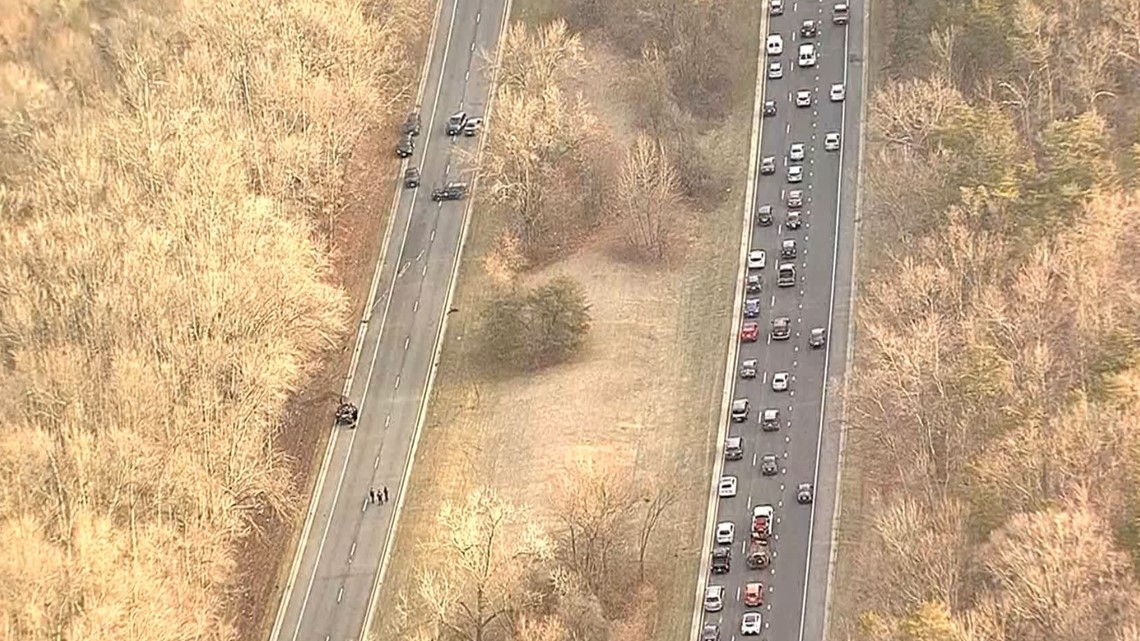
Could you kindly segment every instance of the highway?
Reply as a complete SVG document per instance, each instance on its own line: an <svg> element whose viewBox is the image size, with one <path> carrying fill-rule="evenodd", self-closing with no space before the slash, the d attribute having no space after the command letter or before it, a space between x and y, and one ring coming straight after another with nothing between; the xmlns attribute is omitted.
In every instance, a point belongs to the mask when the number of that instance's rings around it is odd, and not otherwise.
<svg viewBox="0 0 1140 641"><path fill-rule="evenodd" d="M764 99L776 101L777 114L761 118L754 188L746 249L765 249L768 264L762 269L741 268L741 274L762 274L761 293L741 293L735 308L742 310L741 299L759 299L759 318L737 319L736 332L745 321L759 323L759 341L741 343L729 353L733 360L730 399L749 399L751 408L745 422L727 422L726 437L743 437L743 458L719 462L715 474L737 477L736 496L715 499L715 518L708 524L692 638L701 638L704 624L717 624L720 640L741 639L741 618L748 610L762 614L761 638L770 641L823 640L832 542L832 524L837 494L840 447L837 394L847 359L863 82L864 0L851 1L847 26L832 24L833 0L785 0L783 15L770 15L768 0L761 24L761 47L770 33L783 38L783 53L760 57ZM771 565L763 569L750 569L746 562L753 505L771 504L775 511ZM721 521L735 524L730 571L723 574L709 573L714 528ZM776 287L782 240L796 240L796 284L792 287ZM785 224L789 190L803 190L802 227L790 230ZM726 587L723 610L705 613L702 606L705 585ZM758 581L763 584L763 606L746 608L742 598L745 584ZM781 425L779 431L761 431L758 417L765 408L779 408ZM818 57L815 67L801 67L797 62L799 45L817 42ZM774 341L769 337L773 318L790 318L790 339ZM827 328L827 343L824 349L811 349L807 343L811 328ZM776 475L766 476L760 472L763 455L775 454L779 463ZM773 225L756 225L754 215L761 205L772 205ZM814 503L797 504L797 485L813 483ZM772 380L776 372L789 372L791 379L788 391L773 391ZM805 39L799 30L806 19L818 20L819 36ZM786 179L789 164L803 165L803 182L792 184ZM825 134L841 132L840 150L824 150ZM805 160L793 162L788 158L792 143L805 143ZM845 101L833 102L828 94L833 83L845 84ZM741 362L756 360L756 378L740 377ZM760 157L775 157L775 173L760 175ZM769 62L782 62L783 78L766 78ZM811 106L796 107L796 93L811 90Z"/></svg>
<svg viewBox="0 0 1140 641"><path fill-rule="evenodd" d="M481 137L447 137L444 125L448 116L459 109L480 117L487 107L492 80L480 54L495 51L508 12L509 0L439 0L420 88L421 131L406 166L419 167L423 179L418 189L398 189L369 300L361 324L345 395L361 409L357 429L333 428L271 636L271 641L341 641L365 638L384 573L432 379L468 217L468 201L432 202L431 189L462 178L458 150L475 151ZM369 503L369 489L387 487L389 499L384 505ZM390 147L375 152L394 155L398 132L393 131Z"/></svg>

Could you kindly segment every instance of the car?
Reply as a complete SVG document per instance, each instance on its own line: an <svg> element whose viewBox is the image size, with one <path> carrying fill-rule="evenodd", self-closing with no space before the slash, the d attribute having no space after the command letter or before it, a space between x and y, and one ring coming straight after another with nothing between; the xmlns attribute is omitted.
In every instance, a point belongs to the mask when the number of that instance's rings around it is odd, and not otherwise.
<svg viewBox="0 0 1140 641"><path fill-rule="evenodd" d="M717 544L724 545L732 545L734 541L734 523L730 522L722 522L717 524L715 536Z"/></svg>
<svg viewBox="0 0 1140 641"><path fill-rule="evenodd" d="M748 322L743 324L741 331L741 342L749 343L750 342L755 342L758 340L759 332L759 327L757 323L753 322Z"/></svg>
<svg viewBox="0 0 1140 641"><path fill-rule="evenodd" d="M817 61L815 45L811 43L801 44L798 51L798 63L800 67L814 67Z"/></svg>
<svg viewBox="0 0 1140 641"><path fill-rule="evenodd" d="M395 148L397 157L404 158L410 157L413 153L415 148L413 136L410 134L404 134Z"/></svg>
<svg viewBox="0 0 1140 641"><path fill-rule="evenodd" d="M834 24L840 25L844 25L848 23L849 13L849 8L847 3L838 3L833 6L832 20Z"/></svg>
<svg viewBox="0 0 1140 641"><path fill-rule="evenodd" d="M789 386L790 376L789 372L777 372L773 375L772 382L772 390L778 392L783 391L787 391Z"/></svg>
<svg viewBox="0 0 1140 641"><path fill-rule="evenodd" d="M803 181L803 167L800 165L792 165L787 167L787 181L790 183L798 183Z"/></svg>
<svg viewBox="0 0 1140 641"><path fill-rule="evenodd" d="M746 293L759 293L762 288L762 279L760 275L756 274L749 274L746 280Z"/></svg>
<svg viewBox="0 0 1140 641"><path fill-rule="evenodd" d="M775 408L767 408L761 413L760 420L762 429L768 431L779 430L779 410Z"/></svg>
<svg viewBox="0 0 1140 641"><path fill-rule="evenodd" d="M790 210L786 212L785 221L785 226L789 229L799 229L801 225L801 213L797 210Z"/></svg>
<svg viewBox="0 0 1140 641"><path fill-rule="evenodd" d="M743 314L745 318L755 318L759 316L761 307L760 300L755 298L745 299Z"/></svg>
<svg viewBox="0 0 1140 641"><path fill-rule="evenodd" d="M409 167L405 170L403 182L404 187L412 189L417 188L420 184L420 178L421 178L419 169L415 167Z"/></svg>
<svg viewBox="0 0 1140 641"><path fill-rule="evenodd" d="M749 379L757 377L757 359L747 359L741 363L740 372L741 378Z"/></svg>
<svg viewBox="0 0 1140 641"><path fill-rule="evenodd" d="M747 262L748 260L748 269L763 269L766 265L766 254L764 250L760 249L754 249L749 252Z"/></svg>
<svg viewBox="0 0 1140 641"><path fill-rule="evenodd" d="M786 239L782 241L781 248L781 258L788 258L786 259L796 258L797 254L797 247L794 239Z"/></svg>
<svg viewBox="0 0 1140 641"><path fill-rule="evenodd" d="M821 327L810 329L809 340L809 346L814 349L822 348L826 342L826 329Z"/></svg>
<svg viewBox="0 0 1140 641"><path fill-rule="evenodd" d="M772 320L771 336L772 340L787 340L790 336L790 317L778 317Z"/></svg>
<svg viewBox="0 0 1140 641"><path fill-rule="evenodd" d="M761 159L760 172L763 175L772 175L775 171L775 156L766 156Z"/></svg>
<svg viewBox="0 0 1140 641"><path fill-rule="evenodd" d="M750 409L750 403L748 399L744 398L737 398L739 399L734 399L731 405L731 417L734 422L742 422L746 420Z"/></svg>
<svg viewBox="0 0 1140 641"><path fill-rule="evenodd" d="M788 158L792 161L803 161L805 157L805 143L792 143L789 148Z"/></svg>
<svg viewBox="0 0 1140 641"><path fill-rule="evenodd" d="M701 634L700 641L719 641L720 638L719 633L719 626L716 624L708 623L703 626Z"/></svg>
<svg viewBox="0 0 1140 641"><path fill-rule="evenodd" d="M728 437L725 442L725 460L730 461L743 459L743 441L742 437Z"/></svg>
<svg viewBox="0 0 1140 641"><path fill-rule="evenodd" d="M736 496L738 484L736 476L722 476L718 485L718 495L722 498L730 498Z"/></svg>
<svg viewBox="0 0 1140 641"><path fill-rule="evenodd" d="M776 16L784 14L784 5L783 0L770 0L769 11L771 16Z"/></svg>
<svg viewBox="0 0 1140 641"><path fill-rule="evenodd" d="M717 612L723 609L725 589L724 586L707 586L704 599L704 610L707 612Z"/></svg>
<svg viewBox="0 0 1140 641"><path fill-rule="evenodd" d="M787 195L786 202L787 207L792 208L800 208L803 204L803 191L798 189L796 190L790 190Z"/></svg>
<svg viewBox="0 0 1140 641"><path fill-rule="evenodd" d="M766 100L763 105L763 117L771 117L777 115L777 103L773 100Z"/></svg>
<svg viewBox="0 0 1140 641"><path fill-rule="evenodd" d="M778 34L772 34L767 37L766 44L766 51L769 56L777 56L781 54L783 50L783 44L782 37Z"/></svg>
<svg viewBox="0 0 1140 641"><path fill-rule="evenodd" d="M815 38L818 34L818 29L819 25L817 21L810 19L806 19L801 23L800 33L803 38Z"/></svg>
<svg viewBox="0 0 1140 641"><path fill-rule="evenodd" d="M840 147L840 134L837 132L830 132L825 135L824 148L828 151L838 151Z"/></svg>
<svg viewBox="0 0 1140 641"><path fill-rule="evenodd" d="M761 205L757 210L755 218L757 225L764 226L769 226L773 223L772 209L772 205Z"/></svg>
<svg viewBox="0 0 1140 641"><path fill-rule="evenodd" d="M745 584L743 599L745 606L750 607L761 607L763 604L763 587L761 582L750 582Z"/></svg>
<svg viewBox="0 0 1140 641"><path fill-rule="evenodd" d="M475 136L481 126L482 118L470 118L464 123L462 131L463 135L469 137Z"/></svg>
<svg viewBox="0 0 1140 641"><path fill-rule="evenodd" d="M783 71L782 64L778 61L774 61L769 64L768 69L768 78L773 80L775 79L779 79L783 77Z"/></svg>
<svg viewBox="0 0 1140 641"><path fill-rule="evenodd" d="M800 483L797 488L797 502L801 504L810 504L813 500L813 487L811 483Z"/></svg>
<svg viewBox="0 0 1140 641"><path fill-rule="evenodd" d="M712 573L717 574L726 573L730 570L731 564L731 548L727 547L716 547L712 553Z"/></svg>
<svg viewBox="0 0 1140 641"><path fill-rule="evenodd" d="M407 135L418 136L421 130L421 120L419 110L410 113L406 119L401 131L402 135Z"/></svg>
<svg viewBox="0 0 1140 641"><path fill-rule="evenodd" d="M844 100L845 96L845 86L841 83L835 83L831 85L829 94L831 102L840 102Z"/></svg>
<svg viewBox="0 0 1140 641"><path fill-rule="evenodd" d="M468 188L467 183L457 182L452 182L441 188L433 189L431 196L432 201L440 201L461 200L466 196Z"/></svg>
<svg viewBox="0 0 1140 641"><path fill-rule="evenodd" d="M776 454L765 454L761 460L761 473L765 476L772 476L778 474L778 460Z"/></svg>
<svg viewBox="0 0 1140 641"><path fill-rule="evenodd" d="M797 91L795 101L797 107L810 107L812 103L811 91L807 89L802 89Z"/></svg>
<svg viewBox="0 0 1140 641"><path fill-rule="evenodd" d="M762 618L760 612L750 612L743 613L741 621L741 634L745 636L761 635L762 627Z"/></svg>
<svg viewBox="0 0 1140 641"><path fill-rule="evenodd" d="M446 124L446 131L447 135L452 136L459 135L461 132L467 121L468 117L467 113L463 111L459 111L448 117Z"/></svg>
<svg viewBox="0 0 1140 641"><path fill-rule="evenodd" d="M777 287L791 287L795 285L796 281L796 272L794 263L790 262L782 262L777 265Z"/></svg>

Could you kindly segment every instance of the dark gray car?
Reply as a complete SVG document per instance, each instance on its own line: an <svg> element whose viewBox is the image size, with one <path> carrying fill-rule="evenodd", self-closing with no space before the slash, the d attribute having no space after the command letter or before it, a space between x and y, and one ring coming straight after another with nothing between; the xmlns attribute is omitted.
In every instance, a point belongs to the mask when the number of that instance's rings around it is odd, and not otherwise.
<svg viewBox="0 0 1140 641"><path fill-rule="evenodd" d="M454 182L448 183L445 187L433 189L431 196L432 201L438 201L461 200L467 195L467 183Z"/></svg>
<svg viewBox="0 0 1140 641"><path fill-rule="evenodd" d="M745 300L744 307L744 318L755 318L759 316L761 309L761 303L759 299L753 298Z"/></svg>
<svg viewBox="0 0 1140 641"><path fill-rule="evenodd" d="M410 189L418 187L420 183L420 172L418 168L414 167L408 167L405 171L403 184L405 188L409 188Z"/></svg>
<svg viewBox="0 0 1140 641"><path fill-rule="evenodd" d="M414 151L414 141L411 134L405 134L397 145L396 148L397 157L404 158L411 156Z"/></svg>
<svg viewBox="0 0 1140 641"><path fill-rule="evenodd" d="M778 474L778 460L776 454L765 454L761 460L761 471L764 476L772 476Z"/></svg>
<svg viewBox="0 0 1140 641"><path fill-rule="evenodd" d="M760 226L771 226L773 222L772 205L762 205L757 210L755 218L756 224Z"/></svg>

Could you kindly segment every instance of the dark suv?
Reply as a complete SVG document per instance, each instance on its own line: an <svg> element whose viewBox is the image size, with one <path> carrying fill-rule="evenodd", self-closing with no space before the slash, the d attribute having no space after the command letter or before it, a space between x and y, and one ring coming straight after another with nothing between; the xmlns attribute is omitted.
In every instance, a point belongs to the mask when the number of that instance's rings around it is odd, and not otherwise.
<svg viewBox="0 0 1140 641"><path fill-rule="evenodd" d="M800 33L805 38L815 38L818 34L818 23L813 20L809 19L802 22Z"/></svg>
<svg viewBox="0 0 1140 641"><path fill-rule="evenodd" d="M712 553L711 570L713 574L721 574L729 572L731 564L731 551L729 547L717 547Z"/></svg>
<svg viewBox="0 0 1140 641"><path fill-rule="evenodd" d="M452 182L441 188L433 189L431 196L433 201L440 201L461 200L467 195L467 183L456 182Z"/></svg>
<svg viewBox="0 0 1140 641"><path fill-rule="evenodd" d="M755 218L756 220L756 224L762 226L771 226L773 222L772 205L762 205L757 210Z"/></svg>
<svg viewBox="0 0 1140 641"><path fill-rule="evenodd" d="M421 123L419 111L413 111L408 116L403 126L402 131L404 135L416 136L419 135L421 128Z"/></svg>
<svg viewBox="0 0 1140 641"><path fill-rule="evenodd" d="M777 103L773 100L766 100L763 105L763 116L768 117L777 116Z"/></svg>
<svg viewBox="0 0 1140 641"><path fill-rule="evenodd" d="M397 145L396 148L396 155L401 158L406 158L411 156L415 147L413 138L411 134L405 134Z"/></svg>
<svg viewBox="0 0 1140 641"><path fill-rule="evenodd" d="M408 167L405 172L404 177L404 188L414 189L420 185L420 172L418 168L414 167Z"/></svg>

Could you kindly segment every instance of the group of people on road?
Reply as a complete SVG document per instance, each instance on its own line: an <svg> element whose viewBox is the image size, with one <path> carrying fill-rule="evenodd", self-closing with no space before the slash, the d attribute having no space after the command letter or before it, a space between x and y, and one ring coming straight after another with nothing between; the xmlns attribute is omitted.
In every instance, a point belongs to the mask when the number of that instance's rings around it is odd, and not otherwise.
<svg viewBox="0 0 1140 641"><path fill-rule="evenodd" d="M369 497L370 503L377 504L375 503L383 504L387 503L389 499L389 493L386 484L382 489L370 488L369 493Z"/></svg>

